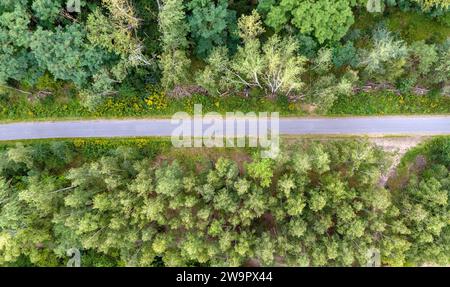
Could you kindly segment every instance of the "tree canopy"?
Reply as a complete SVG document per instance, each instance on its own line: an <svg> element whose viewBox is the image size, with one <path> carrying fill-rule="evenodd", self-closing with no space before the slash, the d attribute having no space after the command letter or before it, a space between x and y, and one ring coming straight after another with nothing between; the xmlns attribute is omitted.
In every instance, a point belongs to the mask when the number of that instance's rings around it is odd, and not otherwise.
<svg viewBox="0 0 450 287"><path fill-rule="evenodd" d="M299 266L343 266L366 265L368 258L367 252L374 248L380 250L383 264L402 265L411 262L418 264L431 263L448 264L449 174L446 155L438 151L431 153L437 158L421 173L411 179L405 189L393 192L379 185L379 178L389 165L386 154L366 141L339 141L323 143L311 141L305 141L284 148L280 156L274 160L255 157L246 162L236 162L226 157L212 161L204 160L200 170L178 160L158 162L138 148L126 146L106 150L95 158L85 158L81 163L76 155L81 151L70 142L59 142L12 146L1 151L0 181L0 264L11 264L24 256L33 265L59 265L64 261L66 249L77 247L85 254L95 253L102 258L114 258L114 264L148 266L161 259L165 266L184 266L194 264L205 264L209 266L241 266L251 259L264 266L280 265Z"/></svg>
<svg viewBox="0 0 450 287"><path fill-rule="evenodd" d="M278 31L290 24L299 29L301 33L312 35L321 43L328 41L338 41L345 35L350 27L354 22L353 13L351 7L352 0L340 0L336 1L328 0L322 0L318 1L306 0L299 1L291 0L282 0L278 1L272 0L265 0L260 2L259 6L262 11L267 13L266 23L271 27Z"/></svg>

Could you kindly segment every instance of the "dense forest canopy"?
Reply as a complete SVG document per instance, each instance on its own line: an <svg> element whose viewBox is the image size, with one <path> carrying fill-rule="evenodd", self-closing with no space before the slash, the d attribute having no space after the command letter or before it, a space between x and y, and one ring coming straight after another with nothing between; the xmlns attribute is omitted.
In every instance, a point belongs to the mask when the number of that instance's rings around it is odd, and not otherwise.
<svg viewBox="0 0 450 287"><path fill-rule="evenodd" d="M284 145L280 157L264 160L249 150L172 151L166 142L134 139L120 141L92 140L40 141L0 145L0 266L60 266L66 264L68 249L81 249L83 266L240 266L249 264L265 266L363 266L367 264L368 250L380 250L382 264L392 266L435 264L450 264L450 139L439 137L408 153L397 176L384 185L379 182L390 165L390 155L365 140L301 141ZM179 111L191 111L195 104L203 103L207 111L281 111L281 115L349 115L423 113L450 113L450 0L79 0L0 0L0 120L49 119L55 118L169 116Z"/></svg>
<svg viewBox="0 0 450 287"><path fill-rule="evenodd" d="M29 90L50 90L53 81L68 83L76 90L76 98L91 111L110 97L117 97L120 91L134 87L143 91L150 85L174 98L188 96L199 93L213 96L238 95L263 95L270 98L287 97L290 103L302 102L312 104L321 112L329 110L339 95L351 95L368 82L392 88L401 93L421 93L432 90L448 95L450 68L450 17L448 0L395 0L377 1L357 0L321 1L265 0L258 1L224 0L160 0L156 1L130 0L80 0L80 14L67 8L65 0L23 0L0 2L0 83L10 87ZM438 25L442 32L438 37L432 33L420 39L407 39L395 28L396 11L411 13ZM376 19L365 26L364 17ZM379 5L378 10L370 13L372 5Z"/></svg>
<svg viewBox="0 0 450 287"><path fill-rule="evenodd" d="M404 185L387 189L379 184L379 179L389 165L388 155L368 142L348 140L322 142L306 141L286 145L277 159L263 159L240 151L218 152L214 155L190 156L183 151L174 154L162 145L150 145L132 141L125 145L101 145L84 141L23 144L4 146L0 154L0 265L10 264L57 265L65 264L66 250L75 247L83 251L85 264L99 265L180 266L240 266L252 261L264 266L364 266L368 259L367 251L375 248L380 250L383 264L398 266L406 264L449 264L450 250L449 204L450 178L449 138L434 141L427 145L426 163L413 173Z"/></svg>

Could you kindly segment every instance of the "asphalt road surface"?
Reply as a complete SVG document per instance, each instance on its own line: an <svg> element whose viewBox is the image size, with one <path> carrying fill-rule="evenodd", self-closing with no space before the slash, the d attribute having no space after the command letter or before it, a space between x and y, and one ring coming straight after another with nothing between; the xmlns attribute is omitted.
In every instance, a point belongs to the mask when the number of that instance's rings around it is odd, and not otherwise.
<svg viewBox="0 0 450 287"><path fill-rule="evenodd" d="M310 134L339 135L450 135L450 116L388 116L384 117L363 117L341 118L280 118L279 123L279 130L281 135L306 135ZM27 122L0 124L0 140L42 139L49 138L78 138L101 137L135 137L158 136L171 136L173 131L180 125L172 124L170 119L145 119L143 120L99 120L47 122ZM204 124L203 131L210 125Z"/></svg>

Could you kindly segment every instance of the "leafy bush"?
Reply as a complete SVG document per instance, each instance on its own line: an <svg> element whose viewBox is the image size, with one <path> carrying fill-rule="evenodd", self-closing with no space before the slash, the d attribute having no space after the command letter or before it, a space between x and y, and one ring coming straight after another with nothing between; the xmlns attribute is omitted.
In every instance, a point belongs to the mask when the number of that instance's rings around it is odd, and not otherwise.
<svg viewBox="0 0 450 287"><path fill-rule="evenodd" d="M347 65L354 67L356 67L358 63L357 51L352 42L348 42L345 44L334 47L333 52L333 64L338 68Z"/></svg>

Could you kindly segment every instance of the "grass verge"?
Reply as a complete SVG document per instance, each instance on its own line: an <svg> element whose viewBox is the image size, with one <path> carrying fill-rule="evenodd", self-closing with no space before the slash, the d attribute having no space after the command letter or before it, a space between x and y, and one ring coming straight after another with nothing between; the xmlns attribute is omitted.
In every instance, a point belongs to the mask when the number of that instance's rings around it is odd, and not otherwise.
<svg viewBox="0 0 450 287"><path fill-rule="evenodd" d="M20 94L10 98L4 94L0 96L0 121L5 122L25 121L99 119L154 118L170 118L173 114L182 111L192 114L195 104L202 104L204 114L211 112L222 113L240 111L244 113L251 112L279 112L280 116L291 117L318 116L363 116L386 115L425 115L450 114L450 97L433 94L425 96L404 95L400 96L390 93L362 93L349 96L339 96L334 104L326 114L316 114L312 112L306 112L303 105L290 103L285 97L279 97L276 101L261 97L254 97L244 98L236 96L222 97L211 97L200 95L182 99L169 99L162 95L153 96L150 101L148 97L142 97L137 94L121 95L109 98L94 111L90 111L81 105L76 98L68 97L64 102L51 96L39 101L33 102L28 101L26 96Z"/></svg>

